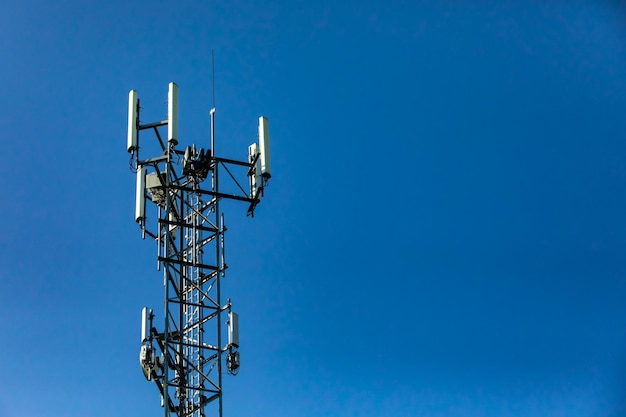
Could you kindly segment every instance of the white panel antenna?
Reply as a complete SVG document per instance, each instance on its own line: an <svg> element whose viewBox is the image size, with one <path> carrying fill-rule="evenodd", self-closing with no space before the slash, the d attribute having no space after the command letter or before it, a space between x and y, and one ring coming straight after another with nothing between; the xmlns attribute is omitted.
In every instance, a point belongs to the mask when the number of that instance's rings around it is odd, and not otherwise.
<svg viewBox="0 0 626 417"><path fill-rule="evenodd" d="M231 311L229 312L228 327L228 341L229 345L239 348L239 318L238 314Z"/></svg>
<svg viewBox="0 0 626 417"><path fill-rule="evenodd" d="M265 179L269 179L271 177L270 156L270 146L269 127L269 123L267 118L262 115L259 119L258 131L260 149L261 173Z"/></svg>
<svg viewBox="0 0 626 417"><path fill-rule="evenodd" d="M250 198L257 198L259 194L259 190L262 186L262 180L260 168L260 163L258 155L258 147L256 143L254 143L249 146L248 151L248 159L249 163L253 163L256 159L255 165L251 168L250 177Z"/></svg>
<svg viewBox="0 0 626 417"><path fill-rule="evenodd" d="M136 197L135 218L136 222L141 222L145 217L145 167L141 167L137 169L136 177L137 175L136 184Z"/></svg>
<svg viewBox="0 0 626 417"><path fill-rule="evenodd" d="M178 85L173 82L169 83L168 100L168 144L178 145Z"/></svg>
<svg viewBox="0 0 626 417"><path fill-rule="evenodd" d="M128 128L127 149L129 153L133 152L137 147L137 90L130 90L129 94L128 117Z"/></svg>
<svg viewBox="0 0 626 417"><path fill-rule="evenodd" d="M141 342L142 344L146 342L150 339L150 324L151 320L150 317L152 314L152 310L147 308L148 307L144 307L142 310L142 321L141 338Z"/></svg>

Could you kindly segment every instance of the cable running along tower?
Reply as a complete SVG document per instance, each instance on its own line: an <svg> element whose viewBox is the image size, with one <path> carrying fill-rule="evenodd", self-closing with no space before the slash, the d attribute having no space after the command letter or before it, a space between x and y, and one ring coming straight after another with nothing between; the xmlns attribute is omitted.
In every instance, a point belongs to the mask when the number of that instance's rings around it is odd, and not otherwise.
<svg viewBox="0 0 626 417"><path fill-rule="evenodd" d="M157 269L162 271L165 294L162 329L158 331L153 309L142 309L140 364L145 377L156 384L160 393L165 417L205 417L205 407L211 403L216 404L218 417L222 417L222 382L223 370L235 375L239 368L239 342L238 315L233 311L230 299L224 301L221 294L221 281L227 268L224 255L224 217L220 210L220 200L227 199L248 203L247 215L253 215L270 177L269 141L268 120L264 117L259 117L258 142L249 146L247 160L241 161L217 157L215 153L215 108L210 111L211 131L209 148L192 145L179 149L178 124L178 85L169 83L167 120L144 124L140 117L140 104L135 89L129 92L128 130L127 149L131 156L131 165L136 173L136 194L135 219L142 231L142 237L153 239L157 246ZM224 193L220 191L220 181L230 181L236 192ZM145 142L144 148L153 147L158 154L150 157L139 154ZM241 179L247 180L247 191L239 184ZM160 134L167 126L167 138ZM239 172L242 179L232 174Z"/></svg>

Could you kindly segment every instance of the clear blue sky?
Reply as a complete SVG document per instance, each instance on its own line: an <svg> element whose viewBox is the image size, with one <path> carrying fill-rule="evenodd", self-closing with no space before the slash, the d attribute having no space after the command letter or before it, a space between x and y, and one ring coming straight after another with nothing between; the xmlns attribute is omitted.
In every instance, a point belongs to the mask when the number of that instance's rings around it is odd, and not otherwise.
<svg viewBox="0 0 626 417"><path fill-rule="evenodd" d="M162 413L156 388L144 380L138 361L141 307L163 305L162 277L155 269L156 245L142 239L133 218L135 185L125 147L128 90L138 89L147 120L160 120L166 113L167 82L176 81L180 88L180 142L208 143L211 96L211 49L216 55L217 154L244 159L262 113L271 124L273 179L254 219L246 218L244 205L226 206L228 272L225 290L240 314L242 367L239 376L225 378L225 416L360 417L512 417L525 416L609 417L626 416L626 8L613 1L227 1L104 1L100 2L21 0L0 4L0 165L2 229L0 233L0 417L157 416Z"/></svg>

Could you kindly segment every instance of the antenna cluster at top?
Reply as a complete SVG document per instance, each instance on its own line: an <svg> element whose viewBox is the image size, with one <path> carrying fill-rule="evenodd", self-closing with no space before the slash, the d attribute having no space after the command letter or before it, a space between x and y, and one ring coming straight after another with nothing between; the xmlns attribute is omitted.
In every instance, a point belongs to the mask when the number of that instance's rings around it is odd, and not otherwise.
<svg viewBox="0 0 626 417"><path fill-rule="evenodd" d="M136 221L141 223L145 216L145 196L146 186L155 183L164 185L165 178L160 178L164 173L153 172L149 173L145 169L150 166L156 167L159 162L172 162L163 156L172 153L180 156L182 163L181 176L191 178L196 181L204 181L217 163L243 165L248 167L249 187L249 193L242 198L248 199L251 204L248 214L253 214L254 209L264 194L264 189L271 176L269 123L266 117L260 116L258 122L258 142L251 144L248 148L248 158L247 163L217 157L214 153L214 122L215 108L211 109L211 148L200 148L195 145L188 146L183 150L176 149L179 143L178 126L178 84L170 82L168 88L168 104L167 119L152 123L142 124L140 120L140 102L136 90L130 90L129 95L128 118L127 151L131 154L137 174L137 182ZM139 153L141 148L140 143L139 132L147 129L153 129L163 152L162 157L141 160ZM162 126L167 126L167 137L165 142L157 129ZM149 189L153 202L158 203L152 191L159 191Z"/></svg>

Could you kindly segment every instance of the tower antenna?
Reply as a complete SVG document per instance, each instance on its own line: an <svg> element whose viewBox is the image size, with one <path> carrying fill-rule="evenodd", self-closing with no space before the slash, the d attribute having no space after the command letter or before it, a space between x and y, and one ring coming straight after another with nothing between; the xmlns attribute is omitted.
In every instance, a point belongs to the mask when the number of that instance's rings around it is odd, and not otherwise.
<svg viewBox="0 0 626 417"><path fill-rule="evenodd" d="M127 149L137 165L136 184L135 221L139 224L143 238L147 235L157 242L157 269L162 272L165 297L162 326L159 331L155 311L146 307L142 311L140 365L146 380L155 382L159 392L165 417L207 417L206 408L214 407L216 417L222 417L223 369L235 376L240 367L239 345L239 315L232 310L231 300L223 301L221 283L226 271L224 217L220 210L220 201L226 199L249 203L247 214L252 216L263 195L263 190L270 177L269 162L269 133L267 119L259 118L259 146L255 143L248 148L248 159L242 161L218 157L215 153L214 106L211 110L211 149L203 149L194 144L182 147L183 138L178 136L178 85L170 82L168 93L168 120L142 124L136 90L129 92ZM235 182L228 189L237 190L235 194L222 192L220 181ZM143 157L141 149L160 148L156 156ZM239 181L248 177L249 191L244 190ZM153 145L142 148L139 143L149 139ZM160 129L167 129L167 141L163 141ZM213 103L215 107L215 92L213 75ZM212 52L212 69L214 74L214 61Z"/></svg>

